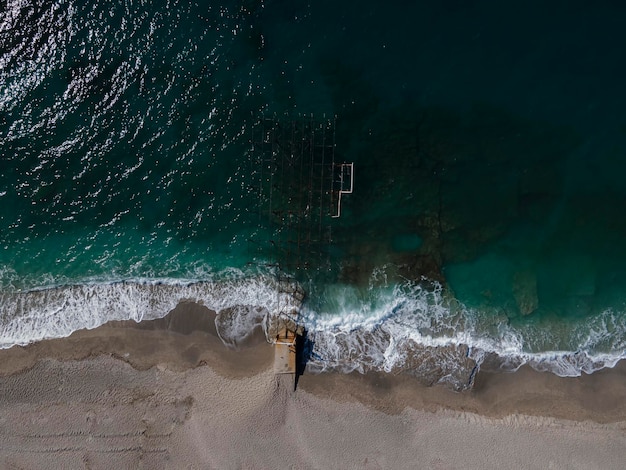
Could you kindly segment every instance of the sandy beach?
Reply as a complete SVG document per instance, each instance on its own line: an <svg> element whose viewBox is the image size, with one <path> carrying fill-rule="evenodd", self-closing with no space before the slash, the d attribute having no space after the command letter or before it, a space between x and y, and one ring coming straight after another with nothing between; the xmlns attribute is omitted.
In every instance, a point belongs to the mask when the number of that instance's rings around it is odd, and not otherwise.
<svg viewBox="0 0 626 470"><path fill-rule="evenodd" d="M70 337L0 351L0 468L136 469L323 468L368 469L405 468L446 469L477 468L544 468L622 469L626 460L626 369L623 365L588 376L565 379L523 368L515 373L479 373L473 390L457 394L440 386L426 387L411 377L374 374L303 374L294 393L290 376L275 376L272 369L273 351L260 334L236 351L225 347L216 334L213 312L194 304L182 304L164 319L147 322L113 322L95 329L76 332Z"/></svg>

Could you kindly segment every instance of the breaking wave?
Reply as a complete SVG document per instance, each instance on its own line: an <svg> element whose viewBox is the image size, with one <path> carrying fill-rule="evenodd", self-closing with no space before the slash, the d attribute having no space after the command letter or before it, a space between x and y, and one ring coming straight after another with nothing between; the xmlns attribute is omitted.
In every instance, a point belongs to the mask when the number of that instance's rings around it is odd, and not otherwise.
<svg viewBox="0 0 626 470"><path fill-rule="evenodd" d="M181 302L195 302L217 312L222 339L227 346L236 346L238 336L243 338L267 319L281 311L299 311L299 320L307 329L310 348L308 370L315 373L333 370L346 373L375 371L413 374L426 384L443 383L455 389L471 388L478 369L514 371L524 364L562 376L576 376L614 365L624 357L626 324L622 316L607 311L597 318L568 325L537 326L531 323L515 327L502 322L496 323L492 316L469 310L448 296L443 288L436 284L425 285L408 282L390 287L368 288L365 293L352 286L331 285L325 290L323 306L312 307L312 301L303 304L285 289L279 289L272 274L248 276L241 272L232 272L216 281L183 281L174 279L140 280L79 284L20 292L0 292L2 311L0 330L0 348L7 348L17 344L22 345L48 338L64 337L79 329L96 327L111 320L148 320L163 317ZM541 337L545 344L569 344L582 346L571 350L541 349ZM220 322L220 312L227 319Z"/></svg>
<svg viewBox="0 0 626 470"><path fill-rule="evenodd" d="M181 302L195 302L217 312L242 306L257 306L268 311L276 310L278 305L297 307L297 301L287 293L279 293L271 276L244 277L242 273L232 271L217 281L187 281L176 279L130 280L115 282L98 282L70 285L19 292L0 291L0 348L8 348L14 345L23 345L44 339L64 337L79 329L92 329L110 321L131 319L135 321L150 320L163 317Z"/></svg>
<svg viewBox="0 0 626 470"><path fill-rule="evenodd" d="M435 288L408 282L388 289L376 290L371 304L366 304L359 309L334 313L309 311L305 314L314 346L308 370L319 372L330 370L365 373L369 371L400 372L414 374L427 384L444 383L456 389L471 388L478 369L514 371L525 364L539 371L548 371L560 376L571 377L613 366L625 357L626 345L625 339L626 321L623 317L608 309L595 318L566 323L538 324L532 321L514 326L489 312L480 312L468 309L446 294L445 289L435 283ZM339 297L350 298L352 287L342 287ZM551 350L548 345L573 345L570 349Z"/></svg>

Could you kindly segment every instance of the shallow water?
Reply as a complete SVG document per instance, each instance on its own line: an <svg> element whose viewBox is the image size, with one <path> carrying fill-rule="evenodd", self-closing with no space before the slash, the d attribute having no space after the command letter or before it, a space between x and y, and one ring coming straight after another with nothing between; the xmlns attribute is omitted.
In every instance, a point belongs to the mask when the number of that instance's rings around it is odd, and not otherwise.
<svg viewBox="0 0 626 470"><path fill-rule="evenodd" d="M613 1L592 6L584 2L529 2L516 6L494 2L415 2L411 8L399 3L321 1L307 7L290 2L234 1L197 5L174 1L126 1L104 6L57 0L45 2L4 2L0 15L0 275L3 346L65 334L112 319L163 316L178 300L192 299L217 309L252 303L270 312L279 305L266 259L251 251L249 239L267 239L269 222L258 216L258 167L249 146L254 126L262 116L336 116L336 160L355 163L355 192L343 199L342 217L331 222L334 243L328 250L330 271L295 273L310 294L300 312L314 342L310 368L411 370L429 382L444 381L463 387L479 366L514 368L525 362L566 376L611 365L624 354L626 325L625 206L626 97L622 85L626 69L621 30L625 8ZM41 289L68 286L43 297ZM205 286L190 294L189 285Z"/></svg>

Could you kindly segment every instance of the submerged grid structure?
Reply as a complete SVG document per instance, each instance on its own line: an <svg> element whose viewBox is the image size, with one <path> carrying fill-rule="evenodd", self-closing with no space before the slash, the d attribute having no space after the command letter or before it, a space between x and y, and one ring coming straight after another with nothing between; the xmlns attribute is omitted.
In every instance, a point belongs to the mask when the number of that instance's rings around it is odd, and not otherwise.
<svg viewBox="0 0 626 470"><path fill-rule="evenodd" d="M312 116L299 116L295 118L279 118L275 116L262 119L254 129L252 143L253 158L258 166L258 185L260 225L269 233L269 240L256 240L256 249L281 271L297 277L307 271L329 269L328 249L332 239L332 219L341 216L341 195L352 192L353 164L335 163L335 118L316 119Z"/></svg>
<svg viewBox="0 0 626 470"><path fill-rule="evenodd" d="M255 260L262 260L275 268L278 291L304 296L304 292L297 287L297 281L305 281L312 275L331 271L330 254L333 220L341 217L341 196L352 192L353 180L353 164L336 163L335 117L316 119L313 115L295 117L275 116L262 118L254 127L251 142L252 160L256 166L258 186L259 230L258 238L248 240ZM279 315L284 314L295 322L293 312L282 312L279 305Z"/></svg>

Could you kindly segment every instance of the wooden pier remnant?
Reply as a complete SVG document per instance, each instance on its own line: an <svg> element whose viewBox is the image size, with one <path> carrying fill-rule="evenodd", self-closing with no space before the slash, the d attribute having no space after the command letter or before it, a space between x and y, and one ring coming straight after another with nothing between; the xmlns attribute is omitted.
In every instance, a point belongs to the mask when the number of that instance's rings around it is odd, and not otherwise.
<svg viewBox="0 0 626 470"><path fill-rule="evenodd" d="M295 379L296 369L296 332L295 332L284 327L278 334L275 341L274 372L277 374L293 374Z"/></svg>

